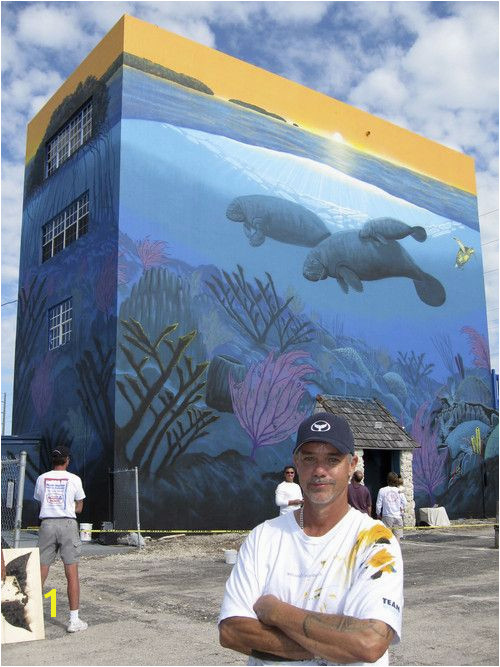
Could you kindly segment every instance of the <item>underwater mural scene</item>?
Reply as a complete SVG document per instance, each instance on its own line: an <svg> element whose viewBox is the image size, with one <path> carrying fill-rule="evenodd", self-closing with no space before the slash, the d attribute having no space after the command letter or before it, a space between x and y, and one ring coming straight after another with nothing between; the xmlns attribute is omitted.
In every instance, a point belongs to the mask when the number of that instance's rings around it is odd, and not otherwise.
<svg viewBox="0 0 500 667"><path fill-rule="evenodd" d="M41 437L40 461L48 465L48 450L63 439L74 453L73 471L82 476L89 499L81 520L108 520L129 498L111 496L108 470L138 467L142 529L247 529L277 514L273 495L284 465L289 464L298 423L314 409L317 394L377 398L420 446L412 456L415 507L444 505L450 518L494 513L498 475L498 412L493 405L479 228L475 195L356 148L335 135L323 136L257 106L216 96L206 84L124 54L100 78L89 77L55 111L44 138L92 97L93 136L50 177L43 179L44 141L27 166L21 258L13 429L18 435ZM88 195L88 226L78 239L46 261L40 261L42 226L84 194ZM69 342L49 351L47 312L69 298L72 306L72 333ZM132 483L121 495L135 493Z"/></svg>
<svg viewBox="0 0 500 667"><path fill-rule="evenodd" d="M444 503L451 517L482 511L480 485L487 479L493 503L498 455L495 445L498 416L492 405L478 220L470 201L458 221L452 216L464 194L424 177L417 194L419 175L386 163L378 167L372 157L262 114L124 67L120 205L116 422L123 464L141 466L145 516L165 504L164 526L175 528L249 527L271 515L276 474L290 459L297 423L312 410L317 393L377 397L421 446L414 454L414 490L417 507Z"/></svg>

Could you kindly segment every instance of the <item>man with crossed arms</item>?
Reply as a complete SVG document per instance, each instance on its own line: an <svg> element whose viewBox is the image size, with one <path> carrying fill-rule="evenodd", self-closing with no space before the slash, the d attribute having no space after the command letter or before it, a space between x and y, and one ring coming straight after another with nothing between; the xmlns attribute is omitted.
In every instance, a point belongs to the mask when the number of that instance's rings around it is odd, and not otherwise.
<svg viewBox="0 0 500 667"><path fill-rule="evenodd" d="M304 499L304 508L265 522L254 529L241 547L236 564L227 583L219 621L220 644L249 656L248 665L305 665L388 664L388 646L400 640L403 602L403 566L399 544L388 527L347 505L347 484L357 465L352 432L346 420L330 413L315 413L299 426L293 460L299 473Z"/></svg>

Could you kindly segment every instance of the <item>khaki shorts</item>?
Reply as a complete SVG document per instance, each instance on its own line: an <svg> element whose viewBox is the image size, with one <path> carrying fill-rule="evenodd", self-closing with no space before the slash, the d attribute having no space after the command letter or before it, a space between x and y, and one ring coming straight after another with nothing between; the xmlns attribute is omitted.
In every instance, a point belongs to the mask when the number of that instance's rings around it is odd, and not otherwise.
<svg viewBox="0 0 500 667"><path fill-rule="evenodd" d="M390 517L382 514L382 521L386 526L390 528L397 539L400 540L403 535L403 522L402 518Z"/></svg>
<svg viewBox="0 0 500 667"><path fill-rule="evenodd" d="M49 566L55 561L58 551L64 564L69 565L79 561L81 550L81 544L77 522L75 519L51 518L43 519L39 531L39 540L40 562L43 565Z"/></svg>

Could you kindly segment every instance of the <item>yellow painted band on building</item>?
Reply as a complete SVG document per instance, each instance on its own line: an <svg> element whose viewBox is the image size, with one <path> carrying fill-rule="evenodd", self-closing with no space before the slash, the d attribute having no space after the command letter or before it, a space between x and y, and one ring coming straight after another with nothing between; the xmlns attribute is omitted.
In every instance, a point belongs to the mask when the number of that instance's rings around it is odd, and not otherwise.
<svg viewBox="0 0 500 667"><path fill-rule="evenodd" d="M122 52L146 59L175 71L198 79L211 88L218 97L225 99L238 99L278 115L308 131L325 136L341 135L344 141L355 148L473 194L476 193L474 162L472 158L388 122L361 110L274 74L130 16L125 15L101 41L28 125L26 158L27 162L33 157L41 142L52 114L65 97L90 75L100 78Z"/></svg>

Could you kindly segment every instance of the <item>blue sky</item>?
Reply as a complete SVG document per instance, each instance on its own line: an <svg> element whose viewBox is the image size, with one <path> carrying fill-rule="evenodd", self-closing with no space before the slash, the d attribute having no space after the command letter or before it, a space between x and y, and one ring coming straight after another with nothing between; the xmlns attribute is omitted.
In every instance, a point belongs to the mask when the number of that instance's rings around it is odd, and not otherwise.
<svg viewBox="0 0 500 667"><path fill-rule="evenodd" d="M96 0L92 2L1 2L2 65L2 304L17 299L17 290L26 124L122 15L127 13L313 88L472 156L476 162L476 169L492 365L498 370L498 7L497 1L450 2L304 2L288 0L260 2L239 2L219 0L212 2L108 2ZM2 306L2 391L7 393L6 433L10 432L16 303Z"/></svg>

